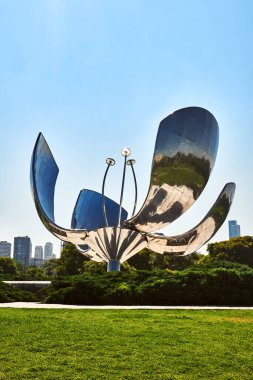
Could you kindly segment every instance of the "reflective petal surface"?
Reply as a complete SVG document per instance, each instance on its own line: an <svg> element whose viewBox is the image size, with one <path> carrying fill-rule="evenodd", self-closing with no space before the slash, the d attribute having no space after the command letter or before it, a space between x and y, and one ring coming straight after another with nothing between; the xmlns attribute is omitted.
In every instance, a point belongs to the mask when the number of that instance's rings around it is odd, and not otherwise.
<svg viewBox="0 0 253 380"><path fill-rule="evenodd" d="M31 189L34 201L39 217L47 229L54 235L60 239L75 244L83 244L87 234L86 230L80 230L66 229L55 224L54 219L54 197L55 185L59 170L48 145L43 135L40 133L37 139L32 156L30 172L30 177Z"/></svg>
<svg viewBox="0 0 253 380"><path fill-rule="evenodd" d="M108 227L106 228L102 228L95 231L91 231L88 236L86 240L87 244L96 252L99 257L103 258L103 261L109 262L110 261L117 260L122 263L141 250L147 246L147 241L140 233L125 228L113 227Z"/></svg>
<svg viewBox="0 0 253 380"><path fill-rule="evenodd" d="M102 194L85 188L80 192L72 215L71 228L67 229L59 226L55 223L54 212L54 198L55 186L59 170L45 138L40 133L37 139L32 156L30 173L32 194L39 217L47 229L54 235L60 239L72 243L87 257L96 262L108 262L107 271L120 270L120 264L128 259L146 247L160 254L167 252L176 255L187 255L197 250L212 238L226 219L232 202L235 190L235 183L226 184L216 201L206 216L198 225L182 235L172 236L167 236L157 233L151 233L168 225L184 213L197 199L206 185L215 161L218 143L218 125L213 115L207 110L197 107L188 107L177 111L162 120L159 126L152 163L150 184L146 198L142 207L139 212L127 221L127 211L121 208L123 198L126 164L131 165L135 184L135 192L134 215L137 198L137 185L133 165L135 160L131 159L127 161L127 157L131 153L129 148L123 149L122 153L125 158L120 200L120 205L104 196L105 180L109 167L116 163L114 159L107 159L107 166L102 187Z"/></svg>
<svg viewBox="0 0 253 380"><path fill-rule="evenodd" d="M152 165L150 185L146 199L140 211L125 223L126 226L131 227L143 232L152 232L161 229L175 220L185 212L196 200L203 190L208 180L215 161L218 143L218 123L212 114L208 111L202 108L196 107L189 107L178 110L161 121L158 131Z"/></svg>
<svg viewBox="0 0 253 380"><path fill-rule="evenodd" d="M219 229L227 217L229 211L233 200L235 189L235 183L227 183L214 204L206 216L196 227L181 235L173 236L169 237L157 235L148 235L148 248L156 252L161 253L168 252L183 255L187 255L194 252L209 241Z"/></svg>
<svg viewBox="0 0 253 380"><path fill-rule="evenodd" d="M80 246L81 245L76 245L76 248L85 256L91 260L98 262L100 262L104 261L97 253L88 247L88 245L84 245Z"/></svg>
<svg viewBox="0 0 253 380"><path fill-rule="evenodd" d="M33 196L37 195L37 200L39 203L40 208L43 212L50 220L54 222L54 198L55 186L59 171L58 167L56 163L49 147L43 135L40 133L35 144L31 162L31 168L30 172L31 182L31 188Z"/></svg>
<svg viewBox="0 0 253 380"><path fill-rule="evenodd" d="M71 224L71 228L76 229L85 229L89 231L98 229L106 226L106 225L103 213L102 198L102 194L88 189L83 189L80 193L78 198L73 212ZM109 198L105 196L105 204L108 223L108 226L116 226L118 221L119 209L119 204L118 204ZM127 211L122 208L121 215L121 225L127 218Z"/></svg>

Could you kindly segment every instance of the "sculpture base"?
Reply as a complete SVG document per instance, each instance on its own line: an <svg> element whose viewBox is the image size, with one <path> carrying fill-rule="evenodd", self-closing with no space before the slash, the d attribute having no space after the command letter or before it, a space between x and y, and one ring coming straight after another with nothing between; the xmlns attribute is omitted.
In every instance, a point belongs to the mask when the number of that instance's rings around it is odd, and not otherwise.
<svg viewBox="0 0 253 380"><path fill-rule="evenodd" d="M116 260L112 260L108 262L107 267L107 272L114 271L120 271L120 261Z"/></svg>

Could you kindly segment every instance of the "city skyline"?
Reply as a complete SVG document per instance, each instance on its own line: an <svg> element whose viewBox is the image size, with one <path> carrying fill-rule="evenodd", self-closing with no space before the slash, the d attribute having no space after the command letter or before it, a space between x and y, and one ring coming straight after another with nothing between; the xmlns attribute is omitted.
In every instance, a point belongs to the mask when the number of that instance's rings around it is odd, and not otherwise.
<svg viewBox="0 0 253 380"><path fill-rule="evenodd" d="M40 257L36 257L36 249L38 253L38 248L42 248L42 260L47 259L44 254L46 249L47 245L51 245L50 254L47 256L50 256L50 258L54 258L56 256L57 258L61 256L55 254L53 244L50 242L46 242L42 245L35 245L32 243L32 239L27 235L24 236L17 236L13 237L12 241L1 240L1 237L0 240L0 257L5 257L5 256L9 257L14 258L14 251L15 239L18 239L29 238L31 243L31 258L38 258ZM5 254L7 251L11 253L9 254Z"/></svg>
<svg viewBox="0 0 253 380"><path fill-rule="evenodd" d="M143 203L148 185L154 142L159 123L164 117L180 108L194 105L206 108L215 115L220 127L219 150L213 172L206 189L193 207L180 220L164 231L168 235L179 234L196 224L204 215L201 211L210 208L217 197L224 182L233 181L237 186L234 202L228 218L240 220L243 235L252 235L250 212L252 179L248 174L252 172L251 153L252 127L251 105L253 98L252 63L253 48L252 44L253 30L251 19L253 4L249 1L205 1L159 2L159 6L141 1L137 3L132 1L122 4L113 1L108 4L99 2L87 3L50 0L33 3L26 1L21 2L15 1L0 3L1 16L0 31L2 54L0 65L0 137L2 142L1 151L0 176L3 184L0 189L0 222L1 240L12 241L14 236L25 236L28 231L35 245L51 240L59 256L60 241L51 237L40 221L33 206L29 185L29 168L31 155L37 135L41 130L49 143L60 169L56 190L56 222L61 220L63 225L70 226L72 212L80 189L86 188L101 192L106 157L115 157L116 164L109 176L105 195L119 202L122 165L121 149L128 145L136 162L135 169L139 187L138 208ZM130 177L127 177L123 207L130 211L134 195ZM228 239L227 223L210 242Z"/></svg>
<svg viewBox="0 0 253 380"><path fill-rule="evenodd" d="M241 225L237 224L237 220L230 220L228 216L227 221L227 238L223 240L228 240L234 237L240 237L241 235ZM46 259L44 255L44 250L47 244L53 245L52 246L52 255L56 256L58 258L60 257L62 246L62 244L67 244L59 240L60 244L59 250L59 254L54 253L53 244L50 242L46 242L42 245L34 245L32 244L32 254L32 258L41 258L37 256L36 255L36 249L38 249L42 251L42 259ZM4 253L2 256L1 254L1 250L5 251L5 253L7 249L6 246L2 247L1 243L6 243L11 245L12 246L8 248L12 250L10 256L13 257L13 248L14 244L5 240L0 240L0 257L4 257ZM13 237L13 243L15 238L16 237ZM251 236L253 235L248 235ZM32 239L31 242L32 243Z"/></svg>

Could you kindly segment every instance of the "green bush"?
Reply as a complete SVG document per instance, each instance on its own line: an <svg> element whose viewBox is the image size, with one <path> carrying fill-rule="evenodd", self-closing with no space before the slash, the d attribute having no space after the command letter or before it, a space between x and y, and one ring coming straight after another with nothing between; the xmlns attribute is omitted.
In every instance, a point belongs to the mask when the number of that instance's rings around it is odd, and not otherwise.
<svg viewBox="0 0 253 380"><path fill-rule="evenodd" d="M0 303L11 302L31 302L36 301L38 300L36 296L34 294L18 289L13 286L0 281Z"/></svg>
<svg viewBox="0 0 253 380"><path fill-rule="evenodd" d="M206 258L206 260L210 260L210 259L230 261L248 265L253 267L253 238L249 236L245 236L241 237L233 238L227 241L223 241L215 243L208 244L207 251L208 249L209 254Z"/></svg>
<svg viewBox="0 0 253 380"><path fill-rule="evenodd" d="M218 267L216 263L212 262L207 265L202 264L191 267L181 271L161 270L153 271L141 271L111 272L102 274L92 273L87 273L80 276L70 277L66 280L60 280L54 281L47 291L46 302L51 303L79 304L90 305L96 304L131 305L137 304L144 305L237 305L246 306L253 305L253 269L245 265L241 265L236 263L224 263L224 267Z"/></svg>

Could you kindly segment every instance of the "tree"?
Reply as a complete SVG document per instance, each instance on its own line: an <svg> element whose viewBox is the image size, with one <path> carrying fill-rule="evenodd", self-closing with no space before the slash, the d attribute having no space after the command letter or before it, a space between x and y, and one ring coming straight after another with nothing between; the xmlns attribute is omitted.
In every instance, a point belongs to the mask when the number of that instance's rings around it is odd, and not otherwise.
<svg viewBox="0 0 253 380"><path fill-rule="evenodd" d="M104 262L97 262L90 260L83 262L83 271L95 274L101 274L101 275L105 273L106 271L106 263Z"/></svg>
<svg viewBox="0 0 253 380"><path fill-rule="evenodd" d="M158 254L146 248L141 251L129 259L128 262L129 264L137 269L150 270L163 269L182 270L191 266L195 264L200 260L203 255L199 253L195 252L189 255L185 256L177 256L171 253Z"/></svg>
<svg viewBox="0 0 253 380"><path fill-rule="evenodd" d="M83 273L83 270L84 262L90 259L84 256L81 252L77 250L73 244L67 244L64 248L62 252L61 256L59 260L59 266L57 269L57 273L60 275L74 275L78 274Z"/></svg>
<svg viewBox="0 0 253 380"><path fill-rule="evenodd" d="M198 263L204 255L200 253L196 252L194 252L186 256L177 256L173 254L168 253L164 254L164 261L166 265L166 268L173 270L183 270L192 266Z"/></svg>
<svg viewBox="0 0 253 380"><path fill-rule="evenodd" d="M25 277L32 280L42 280L47 276L44 269L35 267L31 267L27 269L25 273Z"/></svg>
<svg viewBox="0 0 253 380"><path fill-rule="evenodd" d="M136 269L143 270L150 270L152 269L151 258L152 251L151 251L146 248L144 248L144 249L137 253L137 254L133 256L129 259L126 261L130 264L128 265L135 267Z"/></svg>
<svg viewBox="0 0 253 380"><path fill-rule="evenodd" d="M12 258L8 257L0 257L0 273L7 274L17 274L17 266L15 262Z"/></svg>
<svg viewBox="0 0 253 380"><path fill-rule="evenodd" d="M55 276L57 275L57 271L60 265L60 259L51 259L46 261L45 261L42 268L46 276Z"/></svg>
<svg viewBox="0 0 253 380"><path fill-rule="evenodd" d="M248 266L253 266L253 238L249 236L245 236L243 237L233 238L227 241L223 241L221 242L208 244L207 250L209 254L205 260L219 260L237 262L243 264L250 265Z"/></svg>

